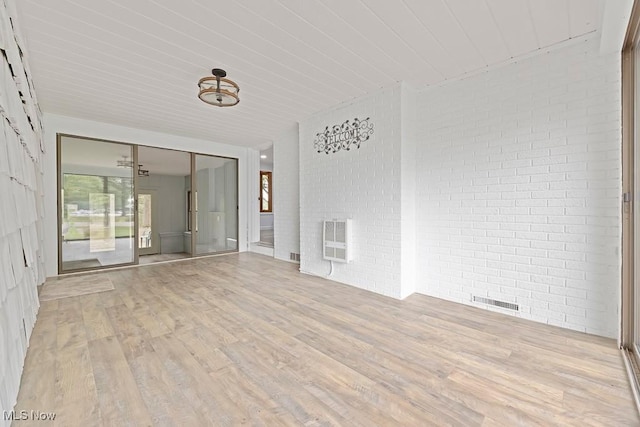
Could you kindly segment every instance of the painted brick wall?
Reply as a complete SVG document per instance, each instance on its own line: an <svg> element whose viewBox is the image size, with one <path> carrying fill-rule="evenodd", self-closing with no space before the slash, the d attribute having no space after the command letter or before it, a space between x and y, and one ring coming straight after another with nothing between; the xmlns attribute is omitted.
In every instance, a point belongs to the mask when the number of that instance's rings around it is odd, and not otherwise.
<svg viewBox="0 0 640 427"><path fill-rule="evenodd" d="M329 274L329 262L322 260L322 220L336 218L353 218L354 261L349 264L334 263L334 273L331 279L397 298L401 298L401 205L400 198L401 174L401 85L395 85L313 116L300 123L300 230L301 271L322 276ZM373 136L358 149L328 154L315 152L313 145L316 133L324 130L327 125L341 124L346 120L370 118L375 128Z"/></svg>
<svg viewBox="0 0 640 427"><path fill-rule="evenodd" d="M401 205L401 299L415 293L416 279L416 246L417 242L416 235L416 184L417 162L416 158L417 146L417 92L406 84L401 84L401 152L400 167L401 185L400 189Z"/></svg>
<svg viewBox="0 0 640 427"><path fill-rule="evenodd" d="M617 333L620 269L619 241L620 237L621 142L620 60L617 54L602 56L598 55L598 39L591 38L557 50L419 93L419 131L416 203L418 215L418 292L470 305L472 294L518 303L521 317L576 330L612 337Z"/></svg>
<svg viewBox="0 0 640 427"><path fill-rule="evenodd" d="M274 167L273 181L274 193L273 205L274 219L274 258L290 261L290 253L300 253L300 231L299 168L299 134L298 125L295 124L274 141L273 147Z"/></svg>

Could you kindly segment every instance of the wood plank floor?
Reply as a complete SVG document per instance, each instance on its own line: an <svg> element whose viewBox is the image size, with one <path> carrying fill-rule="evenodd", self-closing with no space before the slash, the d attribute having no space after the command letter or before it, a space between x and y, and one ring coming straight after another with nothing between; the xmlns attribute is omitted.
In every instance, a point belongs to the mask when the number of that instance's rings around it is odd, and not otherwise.
<svg viewBox="0 0 640 427"><path fill-rule="evenodd" d="M217 425L407 425L506 426L527 425L625 426L640 425L621 357L614 341L521 320L420 295L399 301L296 272L298 266L255 254L246 253L98 273L109 277L115 287L113 291L43 302L27 356L17 410L56 412L55 422L36 421L33 425L194 426Z"/></svg>

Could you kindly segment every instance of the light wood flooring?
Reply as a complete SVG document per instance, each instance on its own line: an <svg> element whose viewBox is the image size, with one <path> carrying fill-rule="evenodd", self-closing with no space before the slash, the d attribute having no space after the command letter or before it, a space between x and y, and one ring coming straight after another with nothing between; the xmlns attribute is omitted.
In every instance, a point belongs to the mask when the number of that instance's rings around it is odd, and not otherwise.
<svg viewBox="0 0 640 427"><path fill-rule="evenodd" d="M27 356L17 410L54 411L57 415L56 422L34 422L36 426L108 425L117 426L294 425L511 426L524 425L627 426L640 425L619 350L613 340L582 334L418 295L399 301L322 279L298 274L296 265L255 254L245 253L104 272L116 287L113 291L43 302Z"/></svg>
<svg viewBox="0 0 640 427"><path fill-rule="evenodd" d="M80 275L61 276L60 278L49 278L41 289L39 296L41 302L58 299L90 294L114 290L114 285L106 274L84 274Z"/></svg>

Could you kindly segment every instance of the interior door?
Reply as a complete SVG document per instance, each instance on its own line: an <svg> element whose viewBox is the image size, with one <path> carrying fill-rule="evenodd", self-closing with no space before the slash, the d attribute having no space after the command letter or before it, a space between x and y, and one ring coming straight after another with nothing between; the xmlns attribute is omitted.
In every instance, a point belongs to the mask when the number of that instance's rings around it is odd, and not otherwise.
<svg viewBox="0 0 640 427"><path fill-rule="evenodd" d="M140 189L138 193L138 245L139 255L145 255L158 254L160 250L157 215L157 194L155 190Z"/></svg>

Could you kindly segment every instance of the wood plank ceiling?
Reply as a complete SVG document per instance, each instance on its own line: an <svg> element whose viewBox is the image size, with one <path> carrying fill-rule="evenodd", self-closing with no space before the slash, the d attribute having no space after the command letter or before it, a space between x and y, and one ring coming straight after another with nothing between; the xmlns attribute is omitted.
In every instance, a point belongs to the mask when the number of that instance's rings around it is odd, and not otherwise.
<svg viewBox="0 0 640 427"><path fill-rule="evenodd" d="M600 29L602 0L242 0L230 1L208 0L19 0L20 23L25 37L36 88L43 111L63 115L232 144L257 147L269 142L289 125L320 110L402 80L419 87L436 84ZM209 74L212 67L224 68L241 87L239 106L231 108L215 108L197 100L197 80Z"/></svg>

